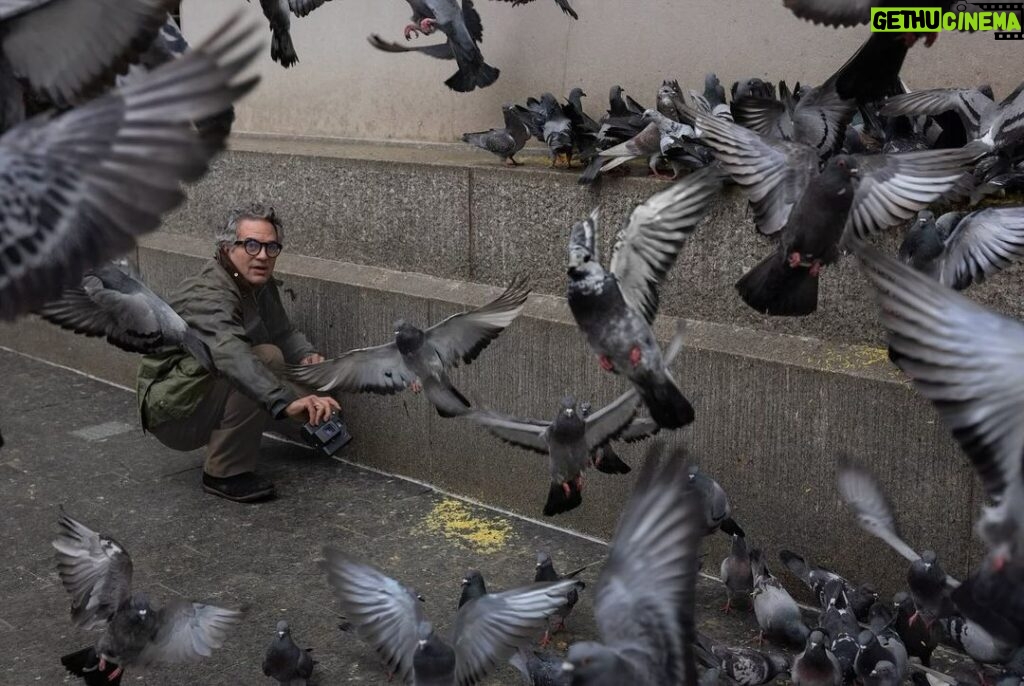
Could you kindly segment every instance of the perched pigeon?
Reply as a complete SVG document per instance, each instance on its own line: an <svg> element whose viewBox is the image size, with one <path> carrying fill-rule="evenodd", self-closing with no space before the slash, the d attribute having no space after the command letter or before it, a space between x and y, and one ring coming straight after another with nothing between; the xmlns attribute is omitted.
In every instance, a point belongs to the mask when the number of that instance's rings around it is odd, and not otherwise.
<svg viewBox="0 0 1024 686"><path fill-rule="evenodd" d="M0 320L9 320L58 296L64 287L77 283L88 269L132 248L136 236L157 229L162 215L176 207L185 198L179 184L200 178L218 147L199 139L189 122L218 113L256 86L257 77L237 82L237 75L254 59L258 47L232 58L252 29L231 19L195 50L149 74L146 79L54 117L40 117L21 124L0 137Z"/></svg>
<svg viewBox="0 0 1024 686"><path fill-rule="evenodd" d="M509 663L519 671L523 677L523 683L527 686L570 686L568 676L562 669L564 659L561 655L537 650L530 648L520 648L517 654L509 659Z"/></svg>
<svg viewBox="0 0 1024 686"><path fill-rule="evenodd" d="M926 627L930 627L936 620L953 616L956 611L951 601L949 588L947 584L947 575L939 563L935 551L924 551L917 560L913 560L907 574L907 581L916 610L910 619L911 626L917 621L923 621Z"/></svg>
<svg viewBox="0 0 1024 686"><path fill-rule="evenodd" d="M586 565L563 575L558 574L548 553L541 551L537 553L536 572L534 582L552 582L573 579L591 565ZM557 611L554 616L558 618L559 622L554 631L559 631L565 628L565 622L579 598L579 591L585 589L585 583L578 580L578 586L569 592L566 604ZM549 635L546 631L545 638Z"/></svg>
<svg viewBox="0 0 1024 686"><path fill-rule="evenodd" d="M803 557L789 550L780 550L779 557L783 564L813 592L823 610L827 608L829 599L826 593L826 587L829 582L835 581L840 583L852 611L858 620L866 621L871 607L877 600L877 593L865 586L856 586L838 574L823 567L808 563Z"/></svg>
<svg viewBox="0 0 1024 686"><path fill-rule="evenodd" d="M909 674L910 669L909 654L895 626L896 622L896 616L892 609L885 603L877 602L870 609L868 622L870 630L874 633L881 647L889 651L893 656L893 662L901 678L906 678Z"/></svg>
<svg viewBox="0 0 1024 686"><path fill-rule="evenodd" d="M344 612L359 636L375 650L398 683L446 686L479 682L500 664L513 656L519 648L529 645L544 626L548 618L564 604L568 593L576 585L574 581L538 584L499 593L484 594L466 603L458 610L453 623L451 644L437 634L423 612L418 596L403 585L374 568L354 561L340 551L327 547L324 552L327 559L328 580Z"/></svg>
<svg viewBox="0 0 1024 686"><path fill-rule="evenodd" d="M561 9L563 13L569 16L574 20L578 20L578 16L571 6L569 0L555 0L556 5ZM533 1L534 0L502 0L505 2L511 2L513 6L523 5Z"/></svg>
<svg viewBox="0 0 1024 686"><path fill-rule="evenodd" d="M843 682L843 670L835 656L830 652L825 634L820 630L816 629L810 633L807 643L803 652L795 658L791 670L792 683L796 686L841 686Z"/></svg>
<svg viewBox="0 0 1024 686"><path fill-rule="evenodd" d="M744 532L731 518L731 506L725 491L718 482L695 466L691 465L688 470L690 484L702 495L705 535L710 535L721 529L725 534L744 536Z"/></svg>
<svg viewBox="0 0 1024 686"><path fill-rule="evenodd" d="M567 112L567 107L560 104L552 93L544 93L539 101L533 98L528 99L526 108L517 110L530 130L531 134L548 146L551 157L551 167L557 166L560 161L564 160L566 168L570 167L575 144L573 121Z"/></svg>
<svg viewBox="0 0 1024 686"><path fill-rule="evenodd" d="M22 84L48 102L61 106L85 101L113 85L116 74L139 56L156 36L174 3L170 0L4 0L0 5L0 133L19 123L25 116Z"/></svg>
<svg viewBox="0 0 1024 686"><path fill-rule="evenodd" d="M889 332L890 358L909 376L919 392L934 403L939 414L974 465L991 505L986 505L975 529L990 550L983 567L995 571L1024 556L1024 481L1021 477L1021 455L1024 451L1024 436L1014 418L1024 413L1024 365L1019 361L1024 349L1024 324L990 311L924 275L858 241L853 245L878 293L882 324Z"/></svg>
<svg viewBox="0 0 1024 686"><path fill-rule="evenodd" d="M288 367L287 372L292 379L323 392L365 392L388 395L411 388L415 393L422 389L441 417L451 417L465 413L470 404L451 383L447 371L461 362L469 364L519 315L528 297L529 289L523 281L517 279L495 300L477 309L454 315L423 331L401 319L395 323L394 342L370 348L357 349L318 364Z"/></svg>
<svg viewBox="0 0 1024 686"><path fill-rule="evenodd" d="M66 329L88 336L105 336L112 345L131 352L150 353L170 344L187 349L205 370L215 372L214 364L209 349L197 333L164 301L139 280L112 263L96 268L87 273L79 287L66 289L59 299L49 302L38 311L43 318Z"/></svg>
<svg viewBox="0 0 1024 686"><path fill-rule="evenodd" d="M943 621L943 629L951 644L968 655L979 664L1003 664L1010 660L1018 647L1014 644L1004 642L994 637L978 624L962 617L956 616Z"/></svg>
<svg viewBox="0 0 1024 686"><path fill-rule="evenodd" d="M277 622L276 631L276 637L267 648L262 666L264 675L273 678L281 684L289 686L307 686L307 681L311 676L316 662L310 655L311 649L300 649L292 639L288 622L283 620Z"/></svg>
<svg viewBox="0 0 1024 686"><path fill-rule="evenodd" d="M592 453L624 430L635 414L639 400L635 391L631 389L600 410L585 418L581 417L575 397L568 396L562 400L558 414L551 422L529 419L518 419L487 410L473 410L466 416L501 439L519 447L549 455L548 464L551 482L543 512L546 517L572 510L582 503L583 472L590 462Z"/></svg>
<svg viewBox="0 0 1024 686"><path fill-rule="evenodd" d="M981 283L990 275L1024 259L1024 207L988 208L969 213L957 212L946 213L938 219L929 211L921 211L899 248L900 259L948 286L960 291L975 283Z"/></svg>
<svg viewBox="0 0 1024 686"><path fill-rule="evenodd" d="M430 34L439 29L447 38L446 44L418 48L405 48L400 45L384 41L374 34L370 39L371 44L378 49L389 52L419 51L434 57L445 59L454 57L458 65L458 72L445 81L445 85L457 92L469 92L475 89L489 86L497 80L500 70L485 63L483 56L478 46L483 36L483 24L471 0L462 0L461 8L457 0L407 0L413 11L412 24L406 27L405 33L407 41L413 33Z"/></svg>
<svg viewBox="0 0 1024 686"><path fill-rule="evenodd" d="M702 113L723 118L730 122L735 120L727 101L724 88L716 74L710 73L705 76L705 87L702 94L692 90L689 93L696 109Z"/></svg>
<svg viewBox="0 0 1024 686"><path fill-rule="evenodd" d="M753 577L749 553L745 536L733 533L730 554L722 561L720 571L722 581L727 591L727 601L722 610L727 613L731 611L734 603L739 600L746 605L753 590Z"/></svg>
<svg viewBox="0 0 1024 686"><path fill-rule="evenodd" d="M721 187L722 177L715 168L708 168L692 174L668 189L656 194L635 209L618 239L609 272L599 262L596 237L600 214L596 209L588 219L575 225L570 234L568 303L575 319L605 370L627 376L636 388L655 421L664 428L673 429L688 425L694 418L693 408L681 392L667 369L651 327L658 308L658 285L675 261L684 240L696 227Z"/></svg>
<svg viewBox="0 0 1024 686"><path fill-rule="evenodd" d="M594 612L602 642L579 642L570 646L564 667L571 675L573 686L620 686L624 684L696 684L697 676L693 647L696 632L694 618L699 547L703 532L699 525L700 495L688 485L685 456L675 455L662 462L653 449L645 462L632 497L621 514L606 563L595 589Z"/></svg>
<svg viewBox="0 0 1024 686"><path fill-rule="evenodd" d="M907 592L896 593L893 599L893 608L895 615L894 627L901 639L910 657L917 657L923 666L931 667L931 656L942 637L943 633L941 625L936 623L929 626L924 622L915 622L911 624L910 619L916 612L913 600Z"/></svg>
<svg viewBox="0 0 1024 686"><path fill-rule="evenodd" d="M760 549L750 550L754 579L753 603L755 615L763 637L792 646L805 646L810 631L804 623L799 607L777 578L773 576L766 564Z"/></svg>
<svg viewBox="0 0 1024 686"><path fill-rule="evenodd" d="M58 574L65 589L72 597L71 618L77 627L87 629L103 627L103 631L95 645L60 658L70 673L87 680L93 668L105 673L111 663L118 665L107 677L112 680L121 675L126 667L198 661L222 646L228 633L240 620L242 612L177 599L158 609L153 607L145 593L132 590L132 561L126 550L112 538L98 534L62 511L59 521L61 531L52 544L56 551ZM97 657L99 663L90 665L89 660Z"/></svg>
<svg viewBox="0 0 1024 686"><path fill-rule="evenodd" d="M491 129L485 132L465 133L462 137L462 141L493 153L511 167L520 164L514 160L514 155L524 148L530 137L530 133L526 125L520 118L513 105L504 105L502 109L506 128L500 129Z"/></svg>
<svg viewBox="0 0 1024 686"><path fill-rule="evenodd" d="M826 583L821 595L825 600L823 609L819 616L818 624L829 636L833 638L846 634L856 636L860 630L858 619L851 608L846 591L842 583L836 580L831 580Z"/></svg>

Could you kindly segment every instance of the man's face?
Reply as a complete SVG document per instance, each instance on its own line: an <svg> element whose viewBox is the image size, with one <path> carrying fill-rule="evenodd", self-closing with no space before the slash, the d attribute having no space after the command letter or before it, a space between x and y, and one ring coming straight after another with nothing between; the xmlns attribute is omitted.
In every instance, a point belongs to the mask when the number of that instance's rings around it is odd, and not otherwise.
<svg viewBox="0 0 1024 686"><path fill-rule="evenodd" d="M229 248L228 255L231 262L241 277L254 286L259 286L264 284L271 278L275 264L277 258L270 258L267 254L266 248L262 247L259 253L254 256L247 253L243 245L237 244ZM277 234L272 224L264 220L243 219L238 224L236 236L238 241L244 241L251 238L264 243L277 241Z"/></svg>

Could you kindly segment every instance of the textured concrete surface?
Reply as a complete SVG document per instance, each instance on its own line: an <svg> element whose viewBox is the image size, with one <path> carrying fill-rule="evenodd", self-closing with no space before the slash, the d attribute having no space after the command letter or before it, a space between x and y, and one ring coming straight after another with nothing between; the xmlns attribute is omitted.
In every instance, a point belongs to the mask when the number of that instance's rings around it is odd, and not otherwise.
<svg viewBox="0 0 1024 686"><path fill-rule="evenodd" d="M588 110L597 115L606 109L608 89L617 82L642 103L650 106L663 79L676 77L685 88L700 88L705 73L715 71L725 84L751 76L819 84L847 60L870 33L866 26L839 31L798 20L777 0L574 0L581 19L575 22L562 15L553 1L541 0L522 7L486 0L474 2L485 24L482 50L487 62L501 69L501 76L493 86L467 94L451 93L442 82L455 71L453 63L416 55L392 55L375 50L365 40L373 32L403 44L402 29L409 20L409 6L399 0L347 0L328 3L304 19L292 19L292 35L301 62L287 71L270 61L268 47L258 67L265 81L238 109L238 128L249 132L455 142L462 132L483 130L501 123L501 104L550 91L563 96L577 84L589 94ZM934 48L910 50L903 69L903 78L915 89L991 83L1002 98L1020 82L1020 44L980 35L943 34ZM193 41L206 35L223 17L246 8L266 46L270 37L258 6L233 0L184 0L182 14L186 36ZM441 42L434 36L418 39L423 44Z"/></svg>
<svg viewBox="0 0 1024 686"><path fill-rule="evenodd" d="M616 235L635 206L668 184L648 178L608 178L597 191L576 185L577 172L550 171L544 158L530 157L526 168L508 169L468 150L435 145L391 145L237 137L234 151L219 159L206 179L191 188L188 202L166 222L164 231L206 237L225 220L230 207L258 198L274 206L287 224L287 252L497 285L506 284L516 274L527 274L537 292L564 295L567 241L570 227L599 205L602 209L601 247L607 264ZM723 323L733 323L760 330L848 342L880 344L884 341L869 288L854 260L843 259L822 276L819 312L799 319L765 317L748 308L735 292L734 282L774 248L775 242L756 233L743 198L731 188L715 203L704 223L688 241L662 289L662 314ZM1024 267L1016 266L989 283L971 288L971 296L1008 314L1024 318L1024 302L1015 296L1024 286ZM898 244L901 232L896 228L882 240L890 250Z"/></svg>
<svg viewBox="0 0 1024 686"><path fill-rule="evenodd" d="M903 382L880 348L836 344L706 322L689 322L686 346L674 372L698 411L696 424L669 439L689 446L693 460L719 479L732 496L737 518L755 540L771 548L787 546L889 590L898 587L905 572L899 559L857 530L835 493L834 468L841 454L863 460L876 470L894 499L907 538L918 546L936 548L957 574L978 558L970 527L981 503L972 472L932 410ZM543 460L503 444L464 422L440 419L421 397L406 394L392 397L348 396L341 398L359 446L357 460L530 516L538 516L547 489ZM389 340L393 320L402 315L422 326L495 297L499 289L482 285L284 254L277 265L293 317L327 356ZM549 418L562 395L571 392L601 404L627 388L624 381L600 372L560 298L534 294L521 317L472 365L456 371L455 382L467 393L494 408L518 416ZM174 287L209 254L205 242L167 234L150 237L139 251L141 271L159 293ZM553 522L596 536L609 536L633 478L593 474L589 475L584 506ZM675 319L662 318L657 329L665 341L674 329ZM57 348L56 359L91 371L89 358L65 359ZM644 447L622 449L628 462L641 457ZM0 331L0 345L17 343ZM712 547L715 556L723 551L724 540Z"/></svg>

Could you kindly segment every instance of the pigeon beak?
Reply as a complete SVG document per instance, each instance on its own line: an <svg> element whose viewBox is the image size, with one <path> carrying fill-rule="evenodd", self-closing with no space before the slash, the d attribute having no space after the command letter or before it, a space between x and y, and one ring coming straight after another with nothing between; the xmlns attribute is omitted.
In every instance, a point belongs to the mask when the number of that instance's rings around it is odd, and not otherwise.
<svg viewBox="0 0 1024 686"><path fill-rule="evenodd" d="M421 648L425 647L426 643L427 645L427 640L425 639L420 639L418 642L418 646Z"/></svg>
<svg viewBox="0 0 1024 686"><path fill-rule="evenodd" d="M464 578L461 581L461 585L465 586L466 585L468 584L468 579Z"/></svg>
<svg viewBox="0 0 1024 686"><path fill-rule="evenodd" d="M147 615L147 610L145 609L140 609L138 612L139 616L143 616L143 617Z"/></svg>
<svg viewBox="0 0 1024 686"><path fill-rule="evenodd" d="M277 632L279 637L283 638L285 635L285 633L283 632Z"/></svg>
<svg viewBox="0 0 1024 686"><path fill-rule="evenodd" d="M859 177L859 168L855 167L849 169L850 176Z"/></svg>
<svg viewBox="0 0 1024 686"><path fill-rule="evenodd" d="M574 665L570 662L566 661L562 663L561 668L563 672L574 672Z"/></svg>

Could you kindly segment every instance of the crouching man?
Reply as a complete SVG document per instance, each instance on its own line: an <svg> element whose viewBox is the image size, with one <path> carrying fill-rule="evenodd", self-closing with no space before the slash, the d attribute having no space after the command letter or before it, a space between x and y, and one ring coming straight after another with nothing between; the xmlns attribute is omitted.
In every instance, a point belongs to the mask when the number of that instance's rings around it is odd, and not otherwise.
<svg viewBox="0 0 1024 686"><path fill-rule="evenodd" d="M283 227L272 208L255 205L232 211L222 232L217 235L217 253L196 275L185 280L168 302L207 341L219 376L211 376L186 352L176 347L144 358L138 372L137 391L143 427L172 449L188 451L207 446L201 487L207 492L237 502L257 502L274 496L274 484L255 473L262 433L270 419L290 418L302 422L323 423L339 405L333 398L314 395L300 396L278 377L285 364L310 364L323 361L305 336L293 327L281 303L277 282L273 278L276 259L283 249Z"/></svg>

